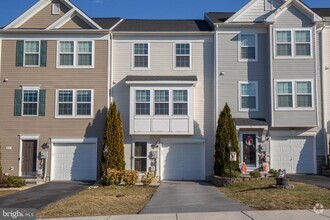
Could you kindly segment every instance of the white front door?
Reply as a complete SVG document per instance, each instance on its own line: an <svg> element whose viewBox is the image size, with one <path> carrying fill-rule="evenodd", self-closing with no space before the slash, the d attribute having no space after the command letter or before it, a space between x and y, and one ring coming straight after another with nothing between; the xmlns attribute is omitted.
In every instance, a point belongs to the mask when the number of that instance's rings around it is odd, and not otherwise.
<svg viewBox="0 0 330 220"><path fill-rule="evenodd" d="M51 181L95 181L97 178L97 148L96 144L73 144L54 144L52 151L51 176Z"/></svg>
<svg viewBox="0 0 330 220"><path fill-rule="evenodd" d="M314 149L313 141L313 137L272 137L271 146L271 168L278 169L286 169L287 173L314 173L314 158L313 147Z"/></svg>
<svg viewBox="0 0 330 220"><path fill-rule="evenodd" d="M189 144L183 143L178 144L163 144L161 151L161 180L205 180L205 149L204 144L198 143Z"/></svg>

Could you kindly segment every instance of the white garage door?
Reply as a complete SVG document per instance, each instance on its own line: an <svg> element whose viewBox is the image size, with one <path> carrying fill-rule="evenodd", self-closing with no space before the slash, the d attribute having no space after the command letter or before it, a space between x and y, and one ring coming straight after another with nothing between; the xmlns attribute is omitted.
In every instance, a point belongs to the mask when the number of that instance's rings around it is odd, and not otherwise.
<svg viewBox="0 0 330 220"><path fill-rule="evenodd" d="M271 144L271 167L277 169L286 169L287 173L314 173L314 169L313 146L313 137L291 138L293 137L273 137Z"/></svg>
<svg viewBox="0 0 330 220"><path fill-rule="evenodd" d="M205 180L205 149L204 144L199 143L199 144L193 143L195 144L163 144L161 151L161 180Z"/></svg>
<svg viewBox="0 0 330 220"><path fill-rule="evenodd" d="M97 179L97 148L96 144L57 144L53 146L52 153L51 180L56 181L93 181Z"/></svg>

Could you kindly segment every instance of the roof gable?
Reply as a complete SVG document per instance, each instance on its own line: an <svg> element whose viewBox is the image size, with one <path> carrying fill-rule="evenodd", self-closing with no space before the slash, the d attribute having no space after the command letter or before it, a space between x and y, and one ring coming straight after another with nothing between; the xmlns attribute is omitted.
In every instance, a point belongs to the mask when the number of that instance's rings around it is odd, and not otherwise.
<svg viewBox="0 0 330 220"><path fill-rule="evenodd" d="M71 16L72 19L74 13L75 17L77 15L90 27L94 29L103 29L70 1L68 0L40 0L33 6L20 16L12 22L3 29L18 28L34 28L47 29L47 30L61 27L57 25L64 25L61 22L65 21L66 24L69 20L64 20ZM61 6L61 11L60 15L52 15L52 3L59 3Z"/></svg>
<svg viewBox="0 0 330 220"><path fill-rule="evenodd" d="M92 29L94 28L87 23L81 18L80 19L79 15L74 15L73 17L62 26L61 25L60 29Z"/></svg>

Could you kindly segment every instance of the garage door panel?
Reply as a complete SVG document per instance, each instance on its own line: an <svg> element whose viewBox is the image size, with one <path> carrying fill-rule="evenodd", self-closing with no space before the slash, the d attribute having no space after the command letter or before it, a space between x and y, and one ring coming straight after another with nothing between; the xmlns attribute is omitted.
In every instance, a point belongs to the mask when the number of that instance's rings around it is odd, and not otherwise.
<svg viewBox="0 0 330 220"><path fill-rule="evenodd" d="M205 170L204 153L204 144L164 144L162 148L161 159L161 173L162 179L171 180L205 180L204 168Z"/></svg>
<svg viewBox="0 0 330 220"><path fill-rule="evenodd" d="M272 138L271 151L271 155L272 159L271 164L272 168L279 169L286 169L287 173L314 173L313 152L313 137L302 137L296 138L298 137L289 138L275 137Z"/></svg>
<svg viewBox="0 0 330 220"><path fill-rule="evenodd" d="M64 181L77 180L84 180L88 181L96 180L97 164L97 149L96 144L55 144L53 149L52 160L52 180Z"/></svg>

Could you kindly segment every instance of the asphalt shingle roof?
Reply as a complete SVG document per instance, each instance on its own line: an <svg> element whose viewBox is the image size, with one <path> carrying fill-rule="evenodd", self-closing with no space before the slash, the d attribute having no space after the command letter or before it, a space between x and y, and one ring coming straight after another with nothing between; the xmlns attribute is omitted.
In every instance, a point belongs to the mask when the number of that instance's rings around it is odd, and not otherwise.
<svg viewBox="0 0 330 220"><path fill-rule="evenodd" d="M141 76L130 75L126 77L126 81L197 81L197 76L149 76L151 75Z"/></svg>
<svg viewBox="0 0 330 220"><path fill-rule="evenodd" d="M268 124L265 119L261 118L257 119L247 118L233 118L235 126L268 126Z"/></svg>
<svg viewBox="0 0 330 220"><path fill-rule="evenodd" d="M224 22L233 15L236 13L234 12L209 12L205 14L208 16L212 23L222 23Z"/></svg>
<svg viewBox="0 0 330 220"><path fill-rule="evenodd" d="M92 20L104 29L109 29L111 28L122 19L120 18L92 18Z"/></svg>

